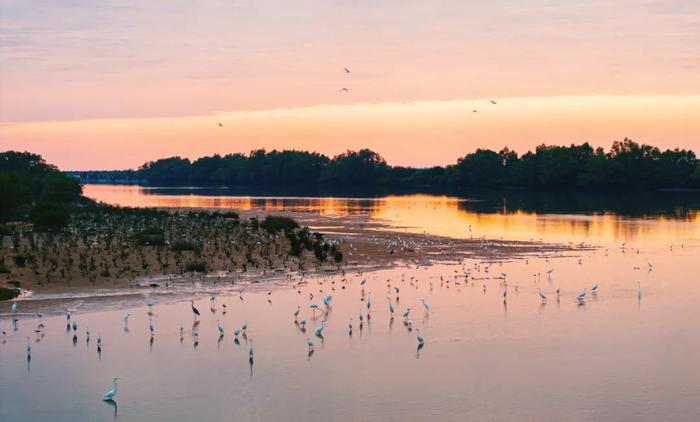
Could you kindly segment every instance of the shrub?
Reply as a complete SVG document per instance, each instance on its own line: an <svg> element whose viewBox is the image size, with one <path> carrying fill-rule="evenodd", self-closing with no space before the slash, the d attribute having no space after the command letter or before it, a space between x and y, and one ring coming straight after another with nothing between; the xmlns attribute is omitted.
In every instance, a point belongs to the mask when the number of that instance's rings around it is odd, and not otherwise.
<svg viewBox="0 0 700 422"><path fill-rule="evenodd" d="M185 269L186 272L195 272L193 271L201 272L205 272L206 270L206 266L204 262L196 261L188 263Z"/></svg>
<svg viewBox="0 0 700 422"><path fill-rule="evenodd" d="M14 261L15 265L19 268L24 268L26 264L26 260L27 260L25 256L17 254L17 255L14 256Z"/></svg>
<svg viewBox="0 0 700 422"><path fill-rule="evenodd" d="M298 223L292 219L287 217L277 216L268 215L265 219L261 224L261 227L268 232L272 234L278 233L278 232L283 230L287 232L300 228L299 227Z"/></svg>
<svg viewBox="0 0 700 422"><path fill-rule="evenodd" d="M18 296L20 292L19 291L18 289L11 289L3 287L0 287L0 301L5 300L10 300Z"/></svg>
<svg viewBox="0 0 700 422"><path fill-rule="evenodd" d="M164 244L164 233L163 229L155 227L151 227L144 230L138 233L134 237L136 242L141 245L153 245L158 246Z"/></svg>
<svg viewBox="0 0 700 422"><path fill-rule="evenodd" d="M171 250L176 251L198 251L199 249L194 243L187 241L179 240L181 241L175 241L170 247Z"/></svg>
<svg viewBox="0 0 700 422"><path fill-rule="evenodd" d="M68 224L70 218L70 214L68 208L65 204L54 202L40 202L33 209L30 216L35 229L39 231L51 231L58 230Z"/></svg>

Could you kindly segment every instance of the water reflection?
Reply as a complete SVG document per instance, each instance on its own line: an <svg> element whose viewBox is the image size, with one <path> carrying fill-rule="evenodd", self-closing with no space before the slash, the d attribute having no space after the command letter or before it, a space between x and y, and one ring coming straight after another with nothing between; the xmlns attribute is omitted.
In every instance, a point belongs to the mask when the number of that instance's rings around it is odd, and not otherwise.
<svg viewBox="0 0 700 422"><path fill-rule="evenodd" d="M103 401L106 405L112 409L113 418L116 419L117 419L118 410L118 406L115 400L109 399L111 400L103 400Z"/></svg>
<svg viewBox="0 0 700 422"><path fill-rule="evenodd" d="M372 221L381 221L396 230L464 238L474 237L503 238L518 240L543 240L553 242L586 242L611 243L644 239L644 245L665 242L667 247L670 239L700 237L700 195L690 192L679 193L665 192L630 194L592 194L514 193L475 192L465 197L418 194L372 198L319 197L277 197L231 196L228 190L153 188L130 185L85 185L85 195L100 201L127 206L199 207L270 211L313 212L327 217L344 216L365 216Z"/></svg>

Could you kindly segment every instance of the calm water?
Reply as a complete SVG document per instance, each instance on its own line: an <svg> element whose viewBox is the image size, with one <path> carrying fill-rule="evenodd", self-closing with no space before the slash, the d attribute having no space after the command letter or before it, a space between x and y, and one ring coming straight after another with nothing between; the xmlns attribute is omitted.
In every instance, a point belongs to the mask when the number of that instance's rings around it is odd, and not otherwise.
<svg viewBox="0 0 700 422"><path fill-rule="evenodd" d="M601 248L561 257L543 256L488 265L468 259L461 263L385 269L361 275L351 273L312 279L302 288L274 288L269 304L265 287L245 292L243 302L230 288L218 296L216 312L210 311L209 295L197 297L196 305L202 312L198 345L195 349L190 302L155 295L155 335L151 344L145 305L131 309L74 313L79 329L75 346L63 316L45 319L45 336L36 342L36 319L21 317L15 332L7 319L0 319L0 326L9 333L0 347L0 421L44 420L77 421L130 420L372 420L619 421L700 420L700 361L696 358L700 345L700 284L696 283L700 238L696 210L671 206L625 213L593 211L541 212L525 206L497 206L498 201L421 196L368 199L215 197L210 195L148 194L139 187L87 186L87 195L122 205L162 205L309 210L332 215L363 214L382 219L395 229L455 236L479 236L595 243ZM249 366L246 339L234 344L232 331L247 320L255 348L254 365ZM330 291L334 296L331 311L314 319L308 306ZM116 408L99 400L115 375L121 378ZM406 307L412 307L411 320L425 338L425 346L418 351L415 331L409 332L400 317ZM366 300L361 300L363 291L372 298L371 319L358 330L358 313L367 314ZM308 333L301 333L291 315L297 304L302 307L300 318L309 320ZM326 322L324 342L312 334L324 318ZM578 305L574 297L585 288L590 289L585 305ZM503 304L501 271L509 285L507 304ZM27 363L25 336L32 337L32 362ZM100 357L96 351L95 339L99 333L105 344ZM317 344L313 356L307 356L307 336ZM398 310L391 324L387 294ZM132 313L127 332L121 319L124 312ZM225 336L219 341L216 320L225 326ZM549 297L545 305L537 295L538 287ZM386 284L400 288L399 302ZM351 338L346 327L352 316L355 329ZM428 314L424 313L420 298L432 305ZM589 293L594 281L600 285L598 294ZM92 332L91 342L86 344L85 328ZM178 330L180 324L186 329L181 343ZM9 304L5 303L0 313L9 313ZM471 270L468 283L460 276Z"/></svg>

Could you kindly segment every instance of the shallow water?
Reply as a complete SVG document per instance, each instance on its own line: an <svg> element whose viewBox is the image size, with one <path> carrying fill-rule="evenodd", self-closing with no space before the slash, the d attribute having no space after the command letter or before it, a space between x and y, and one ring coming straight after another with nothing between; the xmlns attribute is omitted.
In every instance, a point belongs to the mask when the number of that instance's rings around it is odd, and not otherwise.
<svg viewBox="0 0 700 422"><path fill-rule="evenodd" d="M513 221L496 223L501 237L533 237L539 232L546 239L600 244L600 249L487 264L475 261L384 269L366 273L311 278L299 289L278 285L267 302L266 287L258 285L245 291L241 302L235 287L218 295L216 312L210 311L209 295L196 286L191 292L202 315L198 347L194 348L192 316L185 286L175 298L157 297L153 319L155 334L151 344L145 304L137 308L78 311L72 317L79 325L75 346L64 316L47 318L44 336L36 343L36 319L20 318L16 332L6 318L0 325L8 333L0 348L0 420L100 421L114 419L115 407L101 401L101 395L111 388L111 377L121 377L115 415L119 420L376 420L617 421L700 420L700 364L697 359L700 286L695 280L700 247L696 217L571 214L535 214L535 229L511 230ZM255 351L253 366L249 364L246 339L234 344L232 331L247 320ZM321 302L324 293L333 292L331 311L314 319L308 305ZM411 321L426 339L419 351L415 331L409 332L400 315L411 306ZM601 229L570 232L579 220L600 220ZM300 318L309 320L307 333L301 333L291 313L298 304L302 307ZM479 219L508 220L512 215L479 212ZM324 318L326 322L323 342L312 334ZM361 300L363 288L372 301L371 319L367 322L367 300ZM389 292L397 311L391 324L387 296ZM586 304L578 305L574 297L587 287ZM32 338L31 362L27 362L25 336ZM316 351L309 358L305 338L313 339ZM97 334L103 338L104 348L99 356L95 345ZM219 342L216 319L225 327L225 336ZM121 317L126 311L132 313L126 332ZM504 305L501 272L509 286ZM360 310L366 319L362 332L357 325ZM544 305L537 295L538 287L548 298ZM353 336L348 335L347 324L353 317ZM590 293L592 283L599 283L598 294ZM87 345L85 330L89 327L93 337ZM186 329L181 343L178 330L180 324ZM397 304L395 291L386 285L401 288ZM471 229L487 232L482 222ZM432 306L425 314L421 298ZM3 304L0 313L8 313L10 304ZM468 284L463 276L466 269L471 271ZM558 301L554 289L562 289Z"/></svg>

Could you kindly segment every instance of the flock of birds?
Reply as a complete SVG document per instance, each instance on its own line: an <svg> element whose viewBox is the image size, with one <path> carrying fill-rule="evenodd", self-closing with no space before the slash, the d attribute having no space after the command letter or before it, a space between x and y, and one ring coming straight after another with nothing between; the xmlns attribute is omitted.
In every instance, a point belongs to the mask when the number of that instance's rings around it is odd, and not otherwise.
<svg viewBox="0 0 700 422"><path fill-rule="evenodd" d="M345 290L352 282L359 281L360 307L356 322L351 316L347 325L347 335L352 336L355 329L362 331L365 323L370 321L374 304L369 287L367 278L363 278L363 272L358 269L356 277L348 277L343 270L342 277L306 279L303 274L296 280L289 276L292 286L300 297L308 296L306 305L297 305L289 314L300 333L306 334L308 325L321 316L321 321L313 330L314 336L305 336L309 360L316 349L316 341L324 342L324 334L327 327L326 318L332 311L335 289ZM455 269L453 274L439 276L439 286L447 288L479 283L489 279L498 280L502 293L503 304L507 303L510 289L518 290L518 282L511 283L508 273L502 272L495 276L491 275L491 262L475 262L473 267L468 267L463 260L460 269ZM418 290L419 281L418 276L408 276L404 272L398 283L386 280L386 299L390 326L398 315L408 332L414 334L417 345L418 354L427 341L424 335L411 319L414 310L410 305L399 311L402 289L408 284ZM248 320L231 332L237 346L243 338L248 347L248 358L252 375L252 370L255 354L253 340L249 335ZM199 342L199 326L202 314L195 304L195 300L190 300L190 308L193 319L192 331L193 345L196 350ZM64 309L67 332L72 331L74 346L78 339L78 323L73 316L75 309ZM584 305L589 295L597 295L600 288L599 283L593 283L589 289L585 289L576 294L575 301L579 306ZM147 303L148 331L152 348L156 328L153 319L155 302L151 299ZM112 379L112 389L105 393L102 398L107 401L113 401L118 394L118 377ZM14 301L11 306L13 328L17 332L18 312L18 302ZM215 329L220 343L227 333L220 319L217 319ZM38 336L43 336L44 331L43 314L37 313L38 323L35 330ZM422 297L419 304L426 317L431 312L431 305ZM543 276L550 280L555 268L551 268L542 273L533 274L537 284L539 277ZM537 286L536 293L542 304L546 304L549 298L541 288ZM218 312L216 295L210 295L210 310L214 315ZM27 362L31 361L32 351L32 342L30 337L26 337ZM96 338L96 346L99 358L104 346L103 338L99 334ZM126 312L123 316L124 331L129 333L128 326L131 314ZM185 328L181 324L178 330L181 344L184 338ZM562 290L557 286L553 293L558 303ZM273 291L268 291L263 295L271 305ZM305 319L302 314L305 307L311 314L311 319ZM85 337L89 346L91 336L90 329L86 329ZM244 300L244 289L240 289L237 294L240 301ZM227 313L228 305L224 302L221 307L223 316ZM641 286L638 282L637 296L640 301L642 294ZM433 279L428 279L429 292L433 290ZM651 263L647 261L649 273L654 269ZM486 294L487 283L483 282L483 290ZM7 332L1 331L3 342ZM321 302L315 302L320 298Z"/></svg>
<svg viewBox="0 0 700 422"><path fill-rule="evenodd" d="M343 87L338 91L342 94L349 94L350 92L349 88L345 87ZM344 67L343 70L346 75L351 73L351 71L348 67ZM489 101L491 105L497 105L497 103L494 99L489 100ZM220 127L224 127L223 123L219 122L217 122L217 126ZM473 114L478 112L477 108L472 110Z"/></svg>

